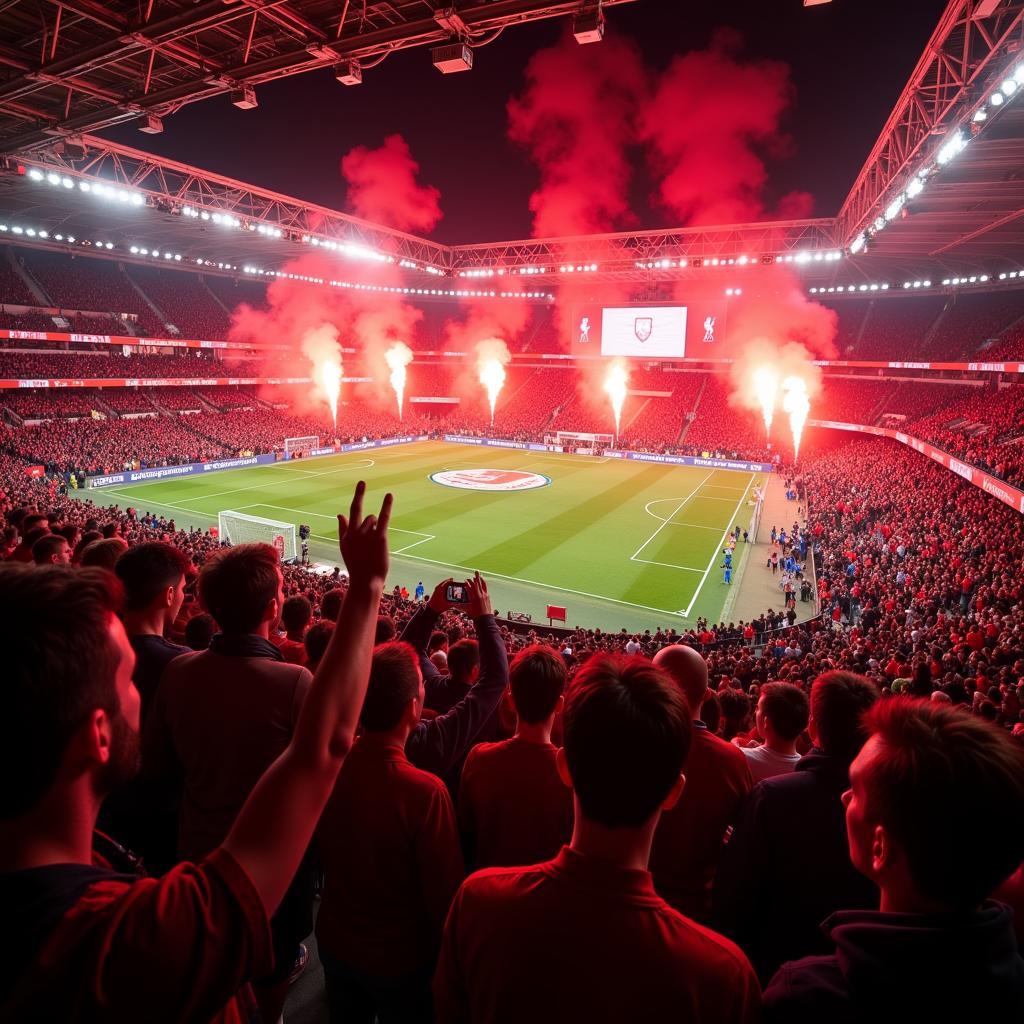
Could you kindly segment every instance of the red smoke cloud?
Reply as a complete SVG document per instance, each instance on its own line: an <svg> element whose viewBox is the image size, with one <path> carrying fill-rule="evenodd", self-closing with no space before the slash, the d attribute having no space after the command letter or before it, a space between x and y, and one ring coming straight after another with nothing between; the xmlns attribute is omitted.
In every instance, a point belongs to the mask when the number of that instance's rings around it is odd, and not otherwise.
<svg viewBox="0 0 1024 1024"><path fill-rule="evenodd" d="M742 62L738 53L742 41L735 32L724 30L717 34L710 48L675 58L659 81L641 115L641 133L650 150L660 183L654 199L680 223L688 225L722 225L776 216L793 218L809 216L813 200L809 193L793 192L780 199L778 211L767 212L762 195L768 178L763 156L784 156L790 141L780 128L781 119L794 98L787 65L773 60Z"/></svg>
<svg viewBox="0 0 1024 1024"><path fill-rule="evenodd" d="M404 231L430 232L442 217L439 190L432 186L418 184L416 180L419 168L402 136L394 133L386 138L382 146L376 149L358 146L349 151L341 160L341 172L348 185L347 199L350 209L361 218Z"/></svg>
<svg viewBox="0 0 1024 1024"><path fill-rule="evenodd" d="M257 309L243 302L234 310L228 339L241 342L274 341L288 345L290 353L266 352L264 360L275 369L264 376L282 376L280 362L287 359L287 376L312 375L313 369L305 342L326 324L336 329L340 347L351 350L341 356L346 376L373 376L372 385L342 385L343 400L355 395L375 402L381 409L391 409L394 402L383 353L396 339L411 344L422 312L394 293L365 290L333 288L325 284L277 277L267 288L265 309ZM401 284L401 271L394 265L341 263L317 252L292 261L284 269L289 273L328 281L336 278L385 286ZM295 388L290 398L300 411L320 404L319 393L313 385Z"/></svg>
<svg viewBox="0 0 1024 1024"><path fill-rule="evenodd" d="M556 46L537 52L527 65L525 90L508 103L509 137L527 149L541 171L541 186L530 196L534 237L581 234L607 231L633 223L627 197L630 169L625 150L636 138L635 116L638 100L644 94L646 77L635 45L619 36L605 40L598 46L580 46L567 33Z"/></svg>
<svg viewBox="0 0 1024 1024"><path fill-rule="evenodd" d="M465 408L482 412L487 403L479 377L477 362L477 345L483 341L497 339L504 341L510 349L517 350L521 347L517 342L528 326L531 316L531 308L525 300L506 299L463 299L463 317L458 320L449 320L445 325L445 350L465 353L465 357L452 366L451 391L462 398Z"/></svg>
<svg viewBox="0 0 1024 1024"><path fill-rule="evenodd" d="M765 340L780 348L789 342L806 348L808 359L834 359L839 355L835 343L838 321L835 311L809 299L804 292L800 281L793 272L779 267L757 268L741 298L732 301L729 311L726 338L726 354L735 358L754 340ZM685 290L685 283L678 287Z"/></svg>

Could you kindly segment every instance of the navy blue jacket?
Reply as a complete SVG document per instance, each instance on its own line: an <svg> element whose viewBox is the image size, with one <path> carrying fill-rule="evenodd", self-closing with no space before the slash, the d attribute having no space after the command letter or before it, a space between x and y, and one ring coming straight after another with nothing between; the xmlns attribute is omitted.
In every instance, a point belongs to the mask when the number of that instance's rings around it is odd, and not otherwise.
<svg viewBox="0 0 1024 1024"><path fill-rule="evenodd" d="M494 712L508 683L508 657L499 628L493 615L483 615L474 620L480 655L480 672L477 681L462 698L448 712L433 719L421 721L410 734L406 747L406 755L415 766L442 777L458 765ZM428 606L421 606L403 632L402 640L411 644L419 652L426 687L427 680L440 675L425 656L426 643L439 616Z"/></svg>
<svg viewBox="0 0 1024 1024"><path fill-rule="evenodd" d="M835 913L824 926L835 946L833 955L806 958L783 965L764 992L764 1024L875 1024L955 1021L982 1024L1007 1024L1024 1020L1024 964L1017 947L1011 910L991 900L975 913L926 915L852 911Z"/></svg>
<svg viewBox="0 0 1024 1024"><path fill-rule="evenodd" d="M848 788L848 763L815 747L798 762L793 772L765 780L755 785L743 806L717 871L713 895L713 919L716 926L745 949L763 985L783 962L812 954L831 952L831 945L820 930L821 921L837 910L878 908L878 889L853 868L849 858L842 793Z"/></svg>

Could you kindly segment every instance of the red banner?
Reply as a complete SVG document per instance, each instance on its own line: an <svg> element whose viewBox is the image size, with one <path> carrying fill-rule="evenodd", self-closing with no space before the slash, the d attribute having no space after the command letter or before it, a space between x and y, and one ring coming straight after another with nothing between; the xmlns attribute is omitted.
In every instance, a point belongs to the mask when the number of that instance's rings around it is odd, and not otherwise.
<svg viewBox="0 0 1024 1024"><path fill-rule="evenodd" d="M1024 492L979 468L963 462L947 452L904 432L873 426L822 420L809 420L808 425L862 433L889 438L908 446L921 453L1018 512L1024 515Z"/></svg>
<svg viewBox="0 0 1024 1024"><path fill-rule="evenodd" d="M285 384L312 384L312 377L252 377L248 378L226 377L216 378L172 378L162 379L128 378L37 379L0 379L0 389L55 389L105 387L110 388L137 387L164 387L168 386L203 387L234 385Z"/></svg>
<svg viewBox="0 0 1024 1024"><path fill-rule="evenodd" d="M25 467L26 474L34 479L43 477L45 473L45 467L41 465L33 465Z"/></svg>
<svg viewBox="0 0 1024 1024"><path fill-rule="evenodd" d="M27 341L66 342L135 347L168 347L192 349L219 349L243 351L253 349L274 349L287 350L289 346L279 343L247 343L177 338L144 338L113 335L34 331L0 329L0 340Z"/></svg>
<svg viewBox="0 0 1024 1024"><path fill-rule="evenodd" d="M114 335L50 332L0 329L0 340L21 341L69 342L134 347L162 347L242 351L254 349L290 350L287 344L267 342L246 343L195 339L125 337ZM824 367L1006 373L1013 374L1024 374L1024 362L1014 361L968 362L823 360L817 360L816 364ZM565 353L513 353L513 359L534 360L573 360L575 356ZM684 358L672 362L691 364L727 364L734 361L726 358L708 358L702 359ZM427 350L415 352L417 357L462 357L464 352ZM342 352L352 354L356 350L342 347Z"/></svg>

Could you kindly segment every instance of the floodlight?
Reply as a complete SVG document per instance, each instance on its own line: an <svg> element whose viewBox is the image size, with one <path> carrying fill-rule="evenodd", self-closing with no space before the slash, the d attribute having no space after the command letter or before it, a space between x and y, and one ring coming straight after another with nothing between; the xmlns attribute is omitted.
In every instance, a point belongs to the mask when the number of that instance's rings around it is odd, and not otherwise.
<svg viewBox="0 0 1024 1024"><path fill-rule="evenodd" d="M990 98L990 102L991 102L993 106L1000 106L1004 102L1005 96L999 91L995 91Z"/></svg>

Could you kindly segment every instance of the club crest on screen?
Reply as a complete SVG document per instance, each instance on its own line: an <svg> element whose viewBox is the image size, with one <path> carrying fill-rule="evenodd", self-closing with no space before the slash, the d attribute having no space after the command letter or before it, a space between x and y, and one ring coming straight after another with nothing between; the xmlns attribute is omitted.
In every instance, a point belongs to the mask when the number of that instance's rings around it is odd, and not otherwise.
<svg viewBox="0 0 1024 1024"><path fill-rule="evenodd" d="M640 342L646 341L651 335L653 331L653 317L637 317L634 321L634 331L635 335Z"/></svg>

